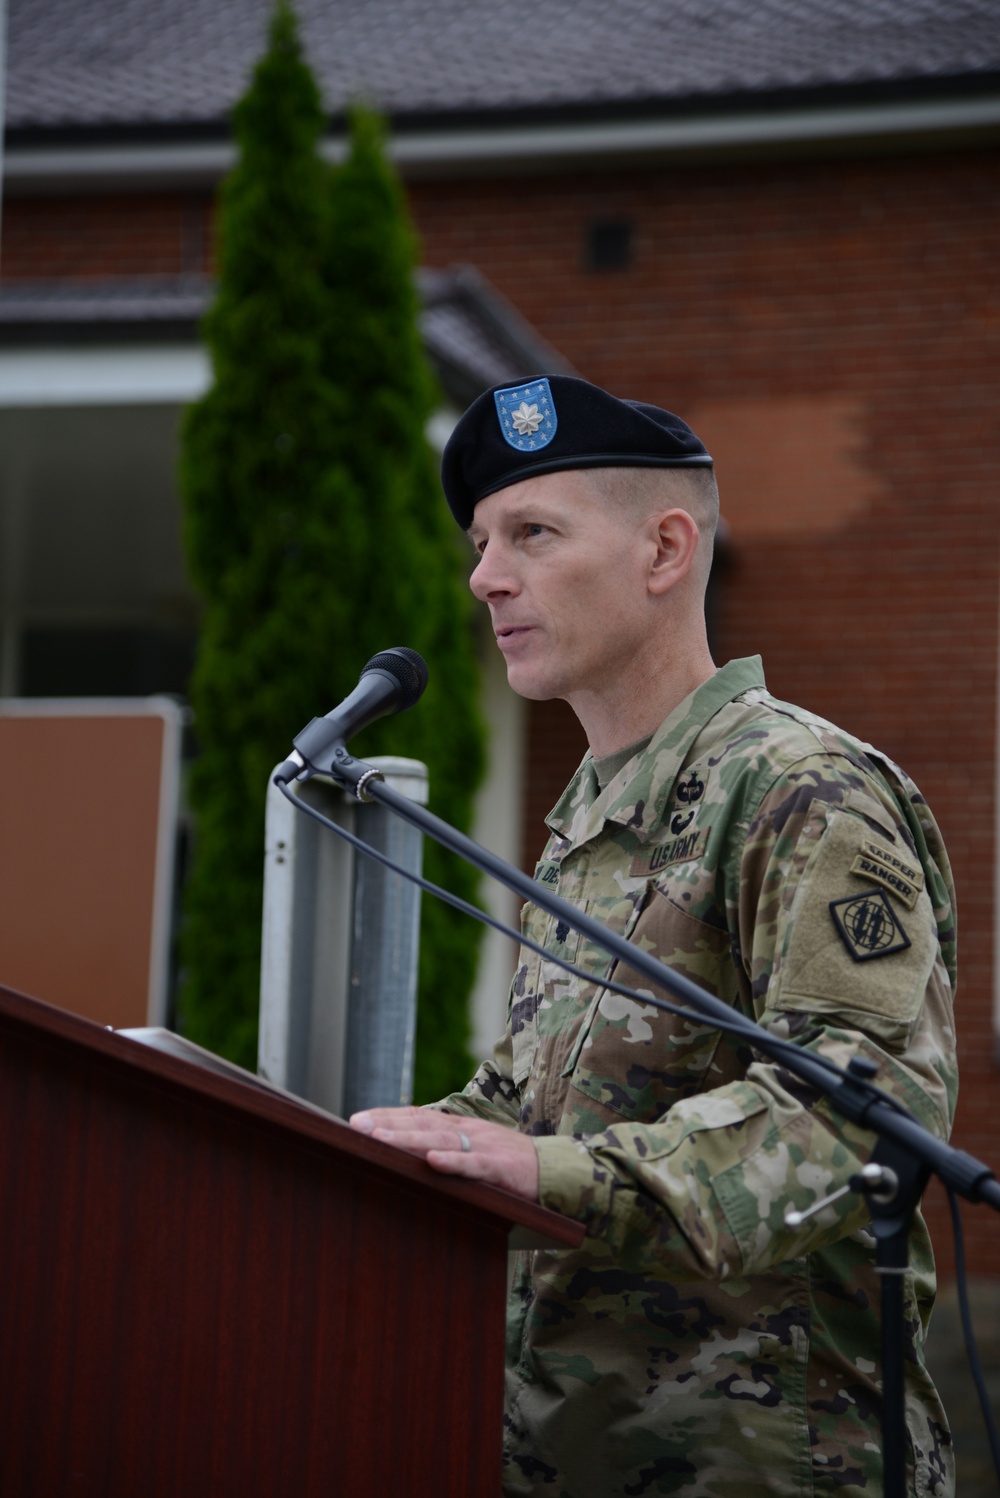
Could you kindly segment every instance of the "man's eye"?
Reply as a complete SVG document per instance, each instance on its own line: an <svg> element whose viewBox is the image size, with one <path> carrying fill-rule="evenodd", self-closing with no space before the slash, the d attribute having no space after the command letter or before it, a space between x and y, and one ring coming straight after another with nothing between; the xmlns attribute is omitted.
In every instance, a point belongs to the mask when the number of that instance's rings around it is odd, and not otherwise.
<svg viewBox="0 0 1000 1498"><path fill-rule="evenodd" d="M538 535L543 533L546 528L539 523L528 523L525 528L528 535Z"/></svg>

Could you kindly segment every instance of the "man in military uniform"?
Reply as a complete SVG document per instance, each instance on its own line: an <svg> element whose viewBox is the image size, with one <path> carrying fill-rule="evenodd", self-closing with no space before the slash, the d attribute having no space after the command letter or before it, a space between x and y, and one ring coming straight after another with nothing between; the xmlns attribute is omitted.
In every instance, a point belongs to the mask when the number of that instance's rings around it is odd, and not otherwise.
<svg viewBox="0 0 1000 1498"><path fill-rule="evenodd" d="M770 697L757 658L713 666L702 607L718 507L710 456L687 426L665 410L618 399L579 380L555 376L484 394L460 420L443 458L445 496L480 556L470 585L489 608L512 688L530 698L565 697L586 729L590 750L552 814L537 879L775 1033L844 1065L857 1054L878 1063L878 1082L932 1131L947 1135L955 1103L953 894L947 858L935 822L914 784L890 760L813 714ZM593 976L586 982L523 948L503 1039L466 1088L431 1110L373 1110L353 1125L425 1157L434 1168L494 1182L583 1222L582 1250L521 1254L510 1298L504 1492L570 1498L648 1495L826 1494L846 1498L882 1494L879 1293L868 1207L854 1192L789 1228L786 1210L805 1211L841 1186L869 1158L875 1142L782 1068L710 1026L610 992L607 978L649 991L647 981L530 903L523 911L524 934ZM905 1285L910 1491L945 1498L953 1489L950 1436L920 1351L935 1284L926 1226L916 1218Z"/></svg>

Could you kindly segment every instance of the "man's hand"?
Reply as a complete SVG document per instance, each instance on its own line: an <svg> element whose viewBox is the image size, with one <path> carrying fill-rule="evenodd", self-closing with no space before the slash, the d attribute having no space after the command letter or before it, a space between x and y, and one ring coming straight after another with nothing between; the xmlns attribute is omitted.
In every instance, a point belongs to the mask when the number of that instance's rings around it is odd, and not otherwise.
<svg viewBox="0 0 1000 1498"><path fill-rule="evenodd" d="M537 1200L539 1177L537 1156L530 1138L513 1128L469 1117L413 1107L374 1108L351 1116L351 1128L423 1158L436 1170L488 1182L529 1200Z"/></svg>

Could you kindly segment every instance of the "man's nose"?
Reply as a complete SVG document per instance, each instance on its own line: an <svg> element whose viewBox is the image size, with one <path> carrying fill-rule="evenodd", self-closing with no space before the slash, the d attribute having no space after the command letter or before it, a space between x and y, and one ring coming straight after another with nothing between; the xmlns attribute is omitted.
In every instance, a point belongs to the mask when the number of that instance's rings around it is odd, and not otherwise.
<svg viewBox="0 0 1000 1498"><path fill-rule="evenodd" d="M475 596L482 602L492 601L502 596L515 594L518 590L518 585L500 550L491 546L484 550L470 577L470 587Z"/></svg>

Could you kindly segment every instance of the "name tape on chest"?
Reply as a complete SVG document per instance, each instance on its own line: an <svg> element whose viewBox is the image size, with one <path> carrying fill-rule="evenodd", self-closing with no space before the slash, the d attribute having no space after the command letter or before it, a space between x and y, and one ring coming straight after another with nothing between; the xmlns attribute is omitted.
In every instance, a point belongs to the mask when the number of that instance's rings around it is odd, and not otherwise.
<svg viewBox="0 0 1000 1498"><path fill-rule="evenodd" d="M867 881L874 881L888 889L910 909L914 907L925 882L923 871L899 857L894 852L866 839L862 844L862 850L851 865L851 872L859 875Z"/></svg>
<svg viewBox="0 0 1000 1498"><path fill-rule="evenodd" d="M689 831L673 838L668 842L641 850L634 856L629 872L631 877L650 877L675 864L703 858L710 828L702 828Z"/></svg>

